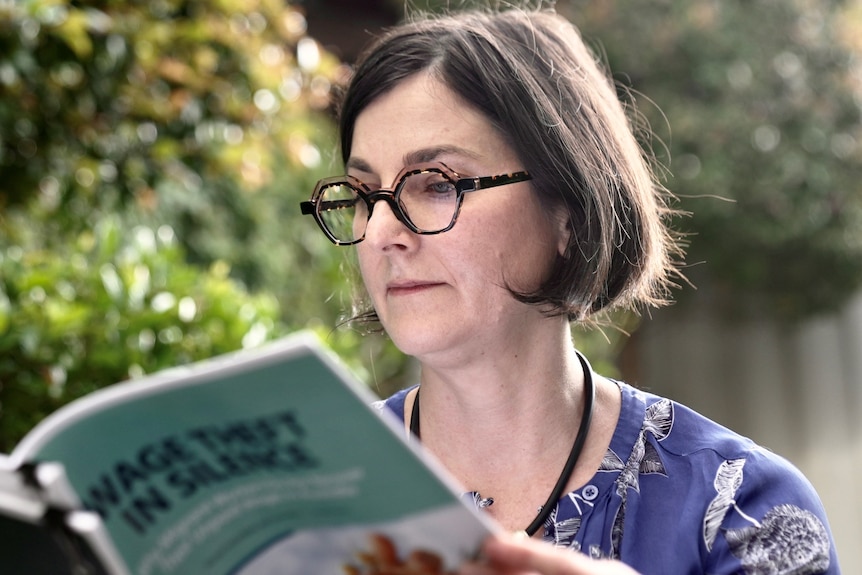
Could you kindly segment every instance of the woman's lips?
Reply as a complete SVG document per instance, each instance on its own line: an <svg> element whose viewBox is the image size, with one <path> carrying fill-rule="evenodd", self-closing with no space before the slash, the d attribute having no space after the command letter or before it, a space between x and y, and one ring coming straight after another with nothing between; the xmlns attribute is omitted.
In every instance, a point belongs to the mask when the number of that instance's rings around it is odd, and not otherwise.
<svg viewBox="0 0 862 575"><path fill-rule="evenodd" d="M411 281L406 281L402 282L396 282L390 283L387 287L387 294L391 296L403 296L416 294L441 285L441 283L435 282Z"/></svg>

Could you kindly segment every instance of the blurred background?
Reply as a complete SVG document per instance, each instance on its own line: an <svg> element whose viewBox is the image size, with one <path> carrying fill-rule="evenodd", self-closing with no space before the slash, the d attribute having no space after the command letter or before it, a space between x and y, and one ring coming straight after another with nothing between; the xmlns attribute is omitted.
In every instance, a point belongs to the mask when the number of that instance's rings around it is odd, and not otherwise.
<svg viewBox="0 0 862 575"><path fill-rule="evenodd" d="M262 343L298 329L314 329L382 396L415 380L415 369L381 336L366 336L339 324L349 314L354 270L349 250L335 249L298 209L318 178L338 172L331 99L360 50L377 31L404 18L404 0L0 0L0 451L9 451L24 433L52 410L95 389L159 369ZM677 305L641 316L611 318L623 329L575 330L576 342L604 373L688 404L792 460L811 479L827 506L845 573L862 573L862 498L856 488L862 465L862 0L558 0L555 8L579 26L587 42L609 63L622 91L653 134L642 141L657 157L664 183L679 199L677 207L692 214L676 223L688 235L687 282L675 293ZM412 9L458 9L488 2L409 0Z"/></svg>

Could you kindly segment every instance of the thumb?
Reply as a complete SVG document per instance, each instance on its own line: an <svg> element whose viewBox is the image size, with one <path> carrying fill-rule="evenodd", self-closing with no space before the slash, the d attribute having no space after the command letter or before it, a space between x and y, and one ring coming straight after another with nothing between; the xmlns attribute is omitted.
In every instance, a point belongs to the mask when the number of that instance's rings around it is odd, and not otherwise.
<svg viewBox="0 0 862 575"><path fill-rule="evenodd" d="M618 561L600 560L593 560L582 554L568 549L561 549L540 541L507 535L501 535L489 539L483 547L484 554L489 565L504 573L537 573L543 575L637 575L634 570Z"/></svg>

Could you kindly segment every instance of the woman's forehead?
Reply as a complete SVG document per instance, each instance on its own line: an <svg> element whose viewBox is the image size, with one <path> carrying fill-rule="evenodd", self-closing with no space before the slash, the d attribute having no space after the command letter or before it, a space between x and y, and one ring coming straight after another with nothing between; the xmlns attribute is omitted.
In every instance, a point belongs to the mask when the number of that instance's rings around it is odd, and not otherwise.
<svg viewBox="0 0 862 575"><path fill-rule="evenodd" d="M361 162L374 169L376 163L408 165L456 157L467 160L485 161L496 158L511 161L514 154L494 125L480 112L468 104L434 75L424 73L408 77L373 101L357 116L354 128L349 163L358 168Z"/></svg>

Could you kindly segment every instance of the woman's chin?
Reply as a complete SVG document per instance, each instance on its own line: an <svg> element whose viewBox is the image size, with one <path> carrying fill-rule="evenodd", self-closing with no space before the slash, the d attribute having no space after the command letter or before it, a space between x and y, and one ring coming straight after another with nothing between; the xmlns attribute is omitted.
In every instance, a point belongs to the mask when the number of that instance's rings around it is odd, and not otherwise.
<svg viewBox="0 0 862 575"><path fill-rule="evenodd" d="M451 329L436 328L426 323L420 326L414 325L394 325L388 326L384 324L385 331L394 344L402 353L419 359L460 347L454 342L456 334Z"/></svg>

